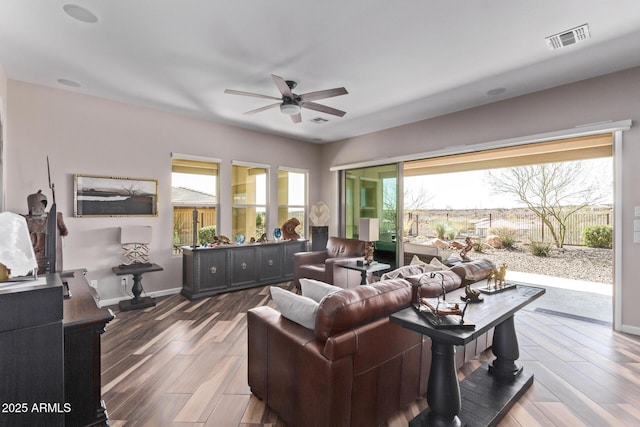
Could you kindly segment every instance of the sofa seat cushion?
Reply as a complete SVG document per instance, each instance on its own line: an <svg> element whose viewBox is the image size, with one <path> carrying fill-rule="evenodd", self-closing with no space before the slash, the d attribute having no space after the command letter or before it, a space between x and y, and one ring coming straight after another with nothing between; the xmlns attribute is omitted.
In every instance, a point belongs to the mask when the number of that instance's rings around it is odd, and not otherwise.
<svg viewBox="0 0 640 427"><path fill-rule="evenodd" d="M485 279L492 270L496 268L494 263L485 259L481 259L472 261L460 263L452 267L451 270L460 276L464 280L474 282Z"/></svg>
<svg viewBox="0 0 640 427"><path fill-rule="evenodd" d="M389 314L408 305L411 301L411 284L403 279L393 279L369 285L362 285L355 288L346 289L327 295L320 303L317 314L315 332L317 338L322 341L326 341L329 337L351 329L356 326Z"/></svg>
<svg viewBox="0 0 640 427"><path fill-rule="evenodd" d="M460 288L462 284L462 278L457 274L450 270L439 270L441 271L430 272L426 272L422 274L407 277L406 279L412 286L412 300L415 300L416 292L418 284L421 285L420 290L422 297L432 298L442 294L443 285L446 293L456 289Z"/></svg>

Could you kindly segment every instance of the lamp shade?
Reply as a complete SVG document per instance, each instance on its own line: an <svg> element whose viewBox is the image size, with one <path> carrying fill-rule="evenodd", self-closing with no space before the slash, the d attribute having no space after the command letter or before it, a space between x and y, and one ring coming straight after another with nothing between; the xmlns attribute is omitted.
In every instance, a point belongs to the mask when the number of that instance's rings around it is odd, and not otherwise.
<svg viewBox="0 0 640 427"><path fill-rule="evenodd" d="M151 243L152 231L152 226L128 226L126 227L121 227L120 240L120 244L147 244Z"/></svg>
<svg viewBox="0 0 640 427"><path fill-rule="evenodd" d="M371 242L379 240L379 218L361 218L359 221L359 239L367 242Z"/></svg>
<svg viewBox="0 0 640 427"><path fill-rule="evenodd" d="M26 220L23 216L10 212L2 212L0 215L0 234L2 237L0 240L0 263L4 264L11 272L12 277L25 275L36 269L38 266Z"/></svg>

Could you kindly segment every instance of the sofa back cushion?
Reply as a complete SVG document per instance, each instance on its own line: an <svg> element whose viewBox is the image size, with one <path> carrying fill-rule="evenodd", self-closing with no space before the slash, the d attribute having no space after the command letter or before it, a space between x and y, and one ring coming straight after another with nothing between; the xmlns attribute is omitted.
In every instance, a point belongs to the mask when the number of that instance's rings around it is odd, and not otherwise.
<svg viewBox="0 0 640 427"><path fill-rule="evenodd" d="M413 285L412 301L416 301L416 294L417 286L420 285L420 292L422 297L432 298L442 294L442 288L444 287L445 292L449 292L459 288L463 283L463 282L459 275L450 270L445 270L426 272L422 274L407 277L406 280Z"/></svg>
<svg viewBox="0 0 640 427"><path fill-rule="evenodd" d="M485 259L480 259L469 262L465 262L458 264L450 269L462 278L461 279L473 282L485 279L488 276L489 272L496 268L494 263Z"/></svg>
<svg viewBox="0 0 640 427"><path fill-rule="evenodd" d="M345 289L325 296L318 307L315 329L316 338L323 341L334 335L351 329L356 326L389 314L408 305L411 300L411 284L401 278L378 282L371 285L363 285L356 288Z"/></svg>
<svg viewBox="0 0 640 427"><path fill-rule="evenodd" d="M327 253L329 258L346 257L359 257L364 255L365 249L365 242L360 240L337 237L329 237L327 244Z"/></svg>

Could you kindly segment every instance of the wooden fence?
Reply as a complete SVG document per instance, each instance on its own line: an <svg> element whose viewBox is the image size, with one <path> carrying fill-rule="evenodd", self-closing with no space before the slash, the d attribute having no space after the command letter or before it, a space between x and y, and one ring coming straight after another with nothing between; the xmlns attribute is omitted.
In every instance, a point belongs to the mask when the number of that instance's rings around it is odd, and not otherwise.
<svg viewBox="0 0 640 427"><path fill-rule="evenodd" d="M476 237L486 237L492 227L506 227L516 231L516 240L527 243L532 241L539 242L554 243L553 237L548 228L537 215L525 209L519 209L513 210L505 209L501 210L427 211L422 211L405 214L405 221L408 231L408 236L413 237L417 236L432 237L437 236L432 226L436 222L448 223L456 232L456 238L469 236ZM600 209L596 211L581 211L571 215L565 224L567 228L564 244L582 246L582 231L585 226L613 225L613 209ZM557 229L557 221L554 225Z"/></svg>
<svg viewBox="0 0 640 427"><path fill-rule="evenodd" d="M193 245L193 208L174 208L174 251L179 252L179 247L185 245ZM198 229L208 226L216 226L216 208L198 208Z"/></svg>

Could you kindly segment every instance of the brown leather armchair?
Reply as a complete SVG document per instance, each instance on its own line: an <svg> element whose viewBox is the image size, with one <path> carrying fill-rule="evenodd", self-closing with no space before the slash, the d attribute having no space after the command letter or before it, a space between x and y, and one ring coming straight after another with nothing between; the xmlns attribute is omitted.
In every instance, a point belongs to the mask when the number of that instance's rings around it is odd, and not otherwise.
<svg viewBox="0 0 640 427"><path fill-rule="evenodd" d="M308 278L318 280L344 288L357 286L360 282L360 274L359 272L339 267L340 262L341 263L363 259L365 252L365 242L360 240L350 239L338 237L329 237L326 251L321 251L301 252L294 254L294 275L295 285L300 289L299 278Z"/></svg>

